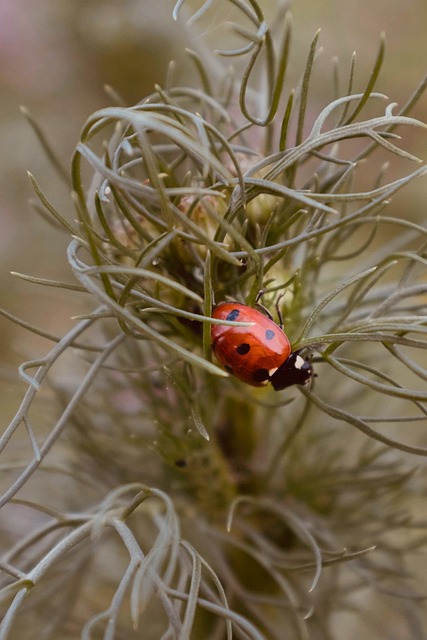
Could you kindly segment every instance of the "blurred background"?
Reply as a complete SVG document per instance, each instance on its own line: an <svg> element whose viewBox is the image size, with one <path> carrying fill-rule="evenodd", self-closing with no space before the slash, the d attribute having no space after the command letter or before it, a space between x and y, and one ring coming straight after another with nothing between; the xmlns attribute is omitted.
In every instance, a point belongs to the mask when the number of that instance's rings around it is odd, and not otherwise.
<svg viewBox="0 0 427 640"><path fill-rule="evenodd" d="M225 30L206 22L187 32L185 24L185 9L199 7L201 2L187 1L177 23L172 20L173 0L142 0L2 0L0 7L0 133L2 152L0 158L1 189L0 194L0 307L58 334L70 325L67 295L61 306L61 296L43 288L19 281L9 274L12 270L46 278L67 279L68 273L64 252L67 242L38 217L28 202L33 195L26 171L31 171L54 205L66 215L73 215L69 189L60 179L46 158L36 137L20 111L20 105L25 105L46 133L61 160L67 168L82 125L92 111L111 104L111 98L105 93L104 86L109 84L131 105L152 91L154 83L164 83L169 60L182 58L184 46L197 49L205 39L216 48ZM427 71L427 3L423 0L386 0L347 2L340 0L299 0L293 4L294 32L291 72L300 73L312 38L318 27L322 29L320 45L325 49L317 65L316 95L310 94L310 108L317 114L316 103L323 107L329 96L321 94L332 86L330 61L337 55L347 70L353 50L357 50L356 89L363 87L378 49L379 35L384 30L387 36L386 57L378 89L402 104ZM16 379L16 364L45 350L46 346L24 331L18 330L7 320L0 318L1 369L9 398L15 395L9 382ZM419 181L397 198L393 206L423 209L427 185ZM417 130L409 130L408 135L413 137L412 152L425 159L425 137ZM270 16L276 4L276 0L261 0L260 4ZM427 116L427 101L425 97L415 112L420 117ZM218 2L217 14L227 20L226 2ZM14 398L11 407L3 407L11 415L16 406Z"/></svg>

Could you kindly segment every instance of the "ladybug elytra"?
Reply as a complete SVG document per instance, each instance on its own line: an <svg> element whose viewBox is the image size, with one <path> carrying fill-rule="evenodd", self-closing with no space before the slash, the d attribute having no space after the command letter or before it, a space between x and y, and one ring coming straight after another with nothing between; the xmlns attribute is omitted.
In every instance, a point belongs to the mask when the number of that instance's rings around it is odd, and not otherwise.
<svg viewBox="0 0 427 640"><path fill-rule="evenodd" d="M253 326L212 325L211 334L211 344L216 357L226 370L247 384L258 387L266 385L270 382L275 390L281 390L293 385L306 385L314 374L311 363L303 358L296 352L292 352L290 341L281 328L271 319L258 310L236 302L224 302L214 307L212 317L221 320L245 322L252 322Z"/></svg>

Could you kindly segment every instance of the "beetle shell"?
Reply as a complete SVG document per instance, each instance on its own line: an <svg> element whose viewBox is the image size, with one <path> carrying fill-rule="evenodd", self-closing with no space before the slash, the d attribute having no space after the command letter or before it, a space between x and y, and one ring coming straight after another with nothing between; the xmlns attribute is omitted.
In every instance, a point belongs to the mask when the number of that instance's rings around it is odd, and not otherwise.
<svg viewBox="0 0 427 640"><path fill-rule="evenodd" d="M253 322L252 326L244 327L216 324L211 327L211 340L212 348L217 358L227 371L249 385L258 387L263 386L271 382L274 390L281 390L293 385L306 385L314 375L311 363L300 356L298 352L292 352L290 341L281 328L270 318L258 310L236 302L225 302L214 307L212 317L221 320L248 322Z"/></svg>
<svg viewBox="0 0 427 640"><path fill-rule="evenodd" d="M221 325L212 325L211 335L212 339L212 348L217 358L227 371L231 373L244 382L253 386L261 386L266 385L277 370L291 354L291 345L286 335L276 323L258 310L236 302L229 303L225 301L214 308L212 317L217 319L247 322L254 322L253 326L244 327Z"/></svg>

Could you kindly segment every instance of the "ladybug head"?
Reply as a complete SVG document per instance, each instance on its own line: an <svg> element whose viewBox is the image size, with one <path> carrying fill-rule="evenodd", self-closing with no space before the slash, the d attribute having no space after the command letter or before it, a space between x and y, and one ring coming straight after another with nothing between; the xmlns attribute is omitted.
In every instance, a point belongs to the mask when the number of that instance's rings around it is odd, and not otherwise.
<svg viewBox="0 0 427 640"><path fill-rule="evenodd" d="M295 352L290 355L271 377L270 380L273 387L276 391L282 390L293 385L304 385L308 383L313 376L313 369L309 360L306 360L300 356L298 352Z"/></svg>

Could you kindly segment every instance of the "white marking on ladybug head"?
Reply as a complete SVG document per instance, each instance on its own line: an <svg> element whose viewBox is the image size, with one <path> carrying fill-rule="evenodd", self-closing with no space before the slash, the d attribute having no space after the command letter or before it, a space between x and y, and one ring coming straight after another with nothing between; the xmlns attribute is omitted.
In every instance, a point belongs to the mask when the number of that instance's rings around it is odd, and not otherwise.
<svg viewBox="0 0 427 640"><path fill-rule="evenodd" d="M301 356L297 355L294 366L296 369L301 370L303 366L305 363L305 361Z"/></svg>

